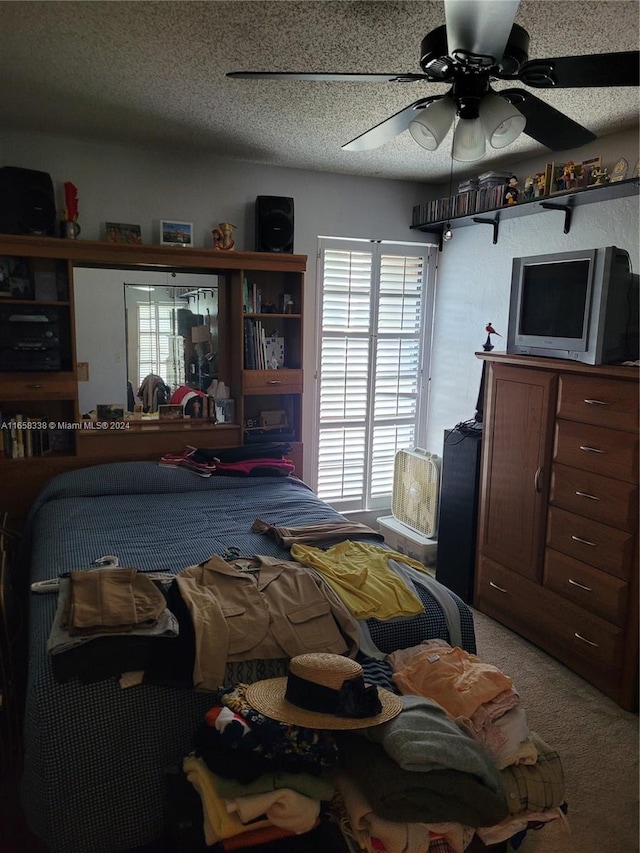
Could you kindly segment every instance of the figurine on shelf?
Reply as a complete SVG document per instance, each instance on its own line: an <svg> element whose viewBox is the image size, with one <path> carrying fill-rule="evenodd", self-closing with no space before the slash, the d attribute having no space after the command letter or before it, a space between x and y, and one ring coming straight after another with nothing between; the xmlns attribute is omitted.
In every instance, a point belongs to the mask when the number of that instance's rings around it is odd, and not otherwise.
<svg viewBox="0 0 640 853"><path fill-rule="evenodd" d="M525 200L531 200L534 196L534 180L532 176L528 176L525 180L523 195Z"/></svg>
<svg viewBox="0 0 640 853"><path fill-rule="evenodd" d="M545 196L545 191L546 177L545 172L540 172L536 173L535 180L535 186L534 195L536 198Z"/></svg>
<svg viewBox="0 0 640 853"><path fill-rule="evenodd" d="M503 199L503 204L508 205L513 205L517 204L519 194L518 181L517 176L513 175L508 180Z"/></svg>
<svg viewBox="0 0 640 853"><path fill-rule="evenodd" d="M592 171L591 176L593 183L590 184L590 186L601 186L605 183L609 183L609 176L608 171L606 167L597 167Z"/></svg>
<svg viewBox="0 0 640 853"><path fill-rule="evenodd" d="M574 189L576 185L576 177L574 161L570 160L565 165L563 168L563 179L564 189L567 190Z"/></svg>
<svg viewBox="0 0 640 853"><path fill-rule="evenodd" d="M233 236L233 231L238 227L228 222L221 222L212 232L214 245L214 249L228 251L233 250L235 243Z"/></svg>
<svg viewBox="0 0 640 853"><path fill-rule="evenodd" d="M491 334L501 336L493 327L491 321L485 326L485 330L487 333L487 337L485 342L483 345L483 350L489 352L493 350L494 346L491 341Z"/></svg>

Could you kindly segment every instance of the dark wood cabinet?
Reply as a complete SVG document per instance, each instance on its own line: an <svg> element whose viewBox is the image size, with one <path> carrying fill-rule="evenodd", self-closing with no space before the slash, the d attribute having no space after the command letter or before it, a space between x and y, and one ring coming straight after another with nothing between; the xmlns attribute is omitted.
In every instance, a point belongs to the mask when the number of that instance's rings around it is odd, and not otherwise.
<svg viewBox="0 0 640 853"><path fill-rule="evenodd" d="M549 652L626 708L638 708L638 373L635 367L578 365L572 362L495 353L478 355L487 360L488 376L485 406L478 555L474 605Z"/></svg>

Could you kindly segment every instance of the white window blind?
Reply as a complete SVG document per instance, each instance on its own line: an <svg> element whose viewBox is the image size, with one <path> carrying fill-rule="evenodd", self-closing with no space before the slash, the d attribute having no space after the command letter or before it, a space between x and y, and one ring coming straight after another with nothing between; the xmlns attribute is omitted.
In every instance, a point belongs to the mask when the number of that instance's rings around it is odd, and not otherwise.
<svg viewBox="0 0 640 853"><path fill-rule="evenodd" d="M138 361L139 387L145 377L151 373L161 376L165 383L173 388L185 383L184 355L184 342L182 337L175 334L175 307L174 303L142 302L138 304Z"/></svg>
<svg viewBox="0 0 640 853"><path fill-rule="evenodd" d="M318 374L318 426L317 491L320 497L342 510L384 507L390 504L394 458L397 450L415 446L424 427L423 413L426 408L425 367L430 341L430 324L427 319L432 301L427 294L427 263L429 247L401 246L373 243L357 243L321 238L320 243L320 360Z"/></svg>

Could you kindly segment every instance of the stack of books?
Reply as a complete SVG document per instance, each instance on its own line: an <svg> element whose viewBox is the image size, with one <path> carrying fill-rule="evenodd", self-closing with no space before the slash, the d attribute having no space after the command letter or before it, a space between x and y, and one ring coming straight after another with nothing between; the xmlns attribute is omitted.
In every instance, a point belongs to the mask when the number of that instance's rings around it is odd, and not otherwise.
<svg viewBox="0 0 640 853"><path fill-rule="evenodd" d="M284 338L276 335L267 336L261 320L245 317L244 322L244 368L248 370L254 369L261 370L279 369L284 367Z"/></svg>
<svg viewBox="0 0 640 853"><path fill-rule="evenodd" d="M469 215L496 208L501 207L506 185L512 173L508 172L491 171L482 174L475 178L469 178L459 184L457 194L423 203L413 207L412 226L418 226L462 216Z"/></svg>
<svg viewBox="0 0 640 853"><path fill-rule="evenodd" d="M45 455L51 452L49 429L46 419L39 417L29 417L18 414L4 416L0 411L0 458L7 458L11 459L37 457Z"/></svg>

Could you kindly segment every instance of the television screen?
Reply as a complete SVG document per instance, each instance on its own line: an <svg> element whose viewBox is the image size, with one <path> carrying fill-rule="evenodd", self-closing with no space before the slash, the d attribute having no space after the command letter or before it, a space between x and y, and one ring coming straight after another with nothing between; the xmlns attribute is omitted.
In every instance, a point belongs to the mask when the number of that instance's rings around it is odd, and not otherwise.
<svg viewBox="0 0 640 853"><path fill-rule="evenodd" d="M528 265L523 268L523 282L519 334L546 337L574 338L580 340L583 336L587 316L586 305L589 289L590 261L583 259L562 262Z"/></svg>

